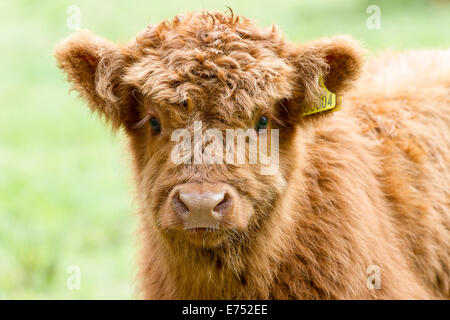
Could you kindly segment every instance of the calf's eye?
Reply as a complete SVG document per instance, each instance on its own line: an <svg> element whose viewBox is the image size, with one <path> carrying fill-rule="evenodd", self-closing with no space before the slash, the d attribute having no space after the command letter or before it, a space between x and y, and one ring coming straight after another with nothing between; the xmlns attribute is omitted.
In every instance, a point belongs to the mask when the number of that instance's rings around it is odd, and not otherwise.
<svg viewBox="0 0 450 320"><path fill-rule="evenodd" d="M260 130L267 129L268 121L268 120L265 116L261 116L256 124L256 130Z"/></svg>
<svg viewBox="0 0 450 320"><path fill-rule="evenodd" d="M150 126L154 134L158 134L161 130L161 124L159 120L160 119L155 118L151 118L150 121Z"/></svg>

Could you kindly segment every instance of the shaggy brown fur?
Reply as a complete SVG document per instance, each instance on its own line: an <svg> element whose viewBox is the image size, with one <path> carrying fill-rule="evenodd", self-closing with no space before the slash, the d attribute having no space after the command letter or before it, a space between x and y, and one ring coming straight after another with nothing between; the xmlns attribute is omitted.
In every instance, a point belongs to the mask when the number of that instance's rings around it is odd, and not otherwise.
<svg viewBox="0 0 450 320"><path fill-rule="evenodd" d="M106 118L115 129L122 127L127 135L133 156L138 197L142 208L140 213L141 237L140 291L144 298L218 299L283 299L450 298L450 55L450 51L416 52L384 55L363 67L362 52L357 43L346 37L324 39L297 46L287 42L277 28L259 29L248 18L204 12L188 14L149 28L128 44L119 46L86 32L78 32L57 46L55 56L70 81L93 110ZM260 175L257 165L175 165L169 160L173 144L169 136L175 128L192 128L193 120L202 120L205 128L253 128L260 114L268 115L270 128L280 129L280 171L275 175ZM160 221L168 194L173 187L186 182L223 182L235 187L247 208L243 214L249 222L244 230L223 229L219 243L198 245L188 240L182 231L164 228ZM330 91L342 95L342 111L303 117L302 109L316 102L321 90L317 80L321 77ZM372 265L380 266L381 289L367 288L367 268ZM152 133L148 121L151 117L159 117L163 128L160 134Z"/></svg>

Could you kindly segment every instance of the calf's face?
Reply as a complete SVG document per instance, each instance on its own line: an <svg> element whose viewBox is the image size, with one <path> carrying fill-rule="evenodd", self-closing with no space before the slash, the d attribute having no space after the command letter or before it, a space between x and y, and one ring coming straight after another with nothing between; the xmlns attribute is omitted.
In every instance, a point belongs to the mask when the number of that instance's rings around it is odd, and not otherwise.
<svg viewBox="0 0 450 320"><path fill-rule="evenodd" d="M138 194L147 221L168 239L178 239L196 245L214 247L224 242L237 243L263 226L273 207L287 186L301 148L302 134L324 115L302 116L303 110L316 102L321 92L320 77L331 92L340 93L355 78L361 63L360 53L351 40L342 37L316 41L305 45L295 46L285 41L277 28L259 29L248 19L216 13L193 13L149 28L127 45L116 45L86 32L79 32L57 46L55 56L68 78L93 110L105 118L114 129L123 128L128 138L133 156Z"/></svg>

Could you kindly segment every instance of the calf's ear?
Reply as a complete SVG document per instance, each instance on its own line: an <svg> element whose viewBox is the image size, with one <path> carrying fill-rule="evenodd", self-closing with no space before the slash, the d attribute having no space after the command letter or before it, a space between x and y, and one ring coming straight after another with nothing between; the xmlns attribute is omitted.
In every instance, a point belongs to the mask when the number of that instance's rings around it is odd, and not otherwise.
<svg viewBox="0 0 450 320"><path fill-rule="evenodd" d="M328 38L313 41L300 46L295 53L295 66L297 70L298 80L298 93L301 97L301 104L299 112L303 115L307 109L320 104L320 100L326 89L335 94L337 98L346 90L350 88L352 83L358 76L362 67L364 51L357 42L346 36L339 36L337 37Z"/></svg>
<svg viewBox="0 0 450 320"><path fill-rule="evenodd" d="M55 47L54 54L59 67L67 74L68 81L72 83L74 90L78 91L81 97L87 101L90 108L111 123L113 129L119 128L124 121L125 103L127 93L127 89L121 78L126 67L130 60L126 47L121 47L100 37L94 35L87 31L79 31L61 42Z"/></svg>

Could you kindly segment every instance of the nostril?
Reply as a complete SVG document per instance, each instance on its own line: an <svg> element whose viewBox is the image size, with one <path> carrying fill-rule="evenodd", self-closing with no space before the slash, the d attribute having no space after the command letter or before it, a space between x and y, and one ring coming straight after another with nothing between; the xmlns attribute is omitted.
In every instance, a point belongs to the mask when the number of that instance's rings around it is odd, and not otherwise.
<svg viewBox="0 0 450 320"><path fill-rule="evenodd" d="M185 215L189 213L189 210L185 203L180 199L180 193L178 192L176 192L172 199L172 205L175 212L180 215Z"/></svg>
<svg viewBox="0 0 450 320"><path fill-rule="evenodd" d="M224 215L229 211L232 206L232 197L227 193L225 193L223 200L217 205L216 206L213 211L218 213L223 216Z"/></svg>

